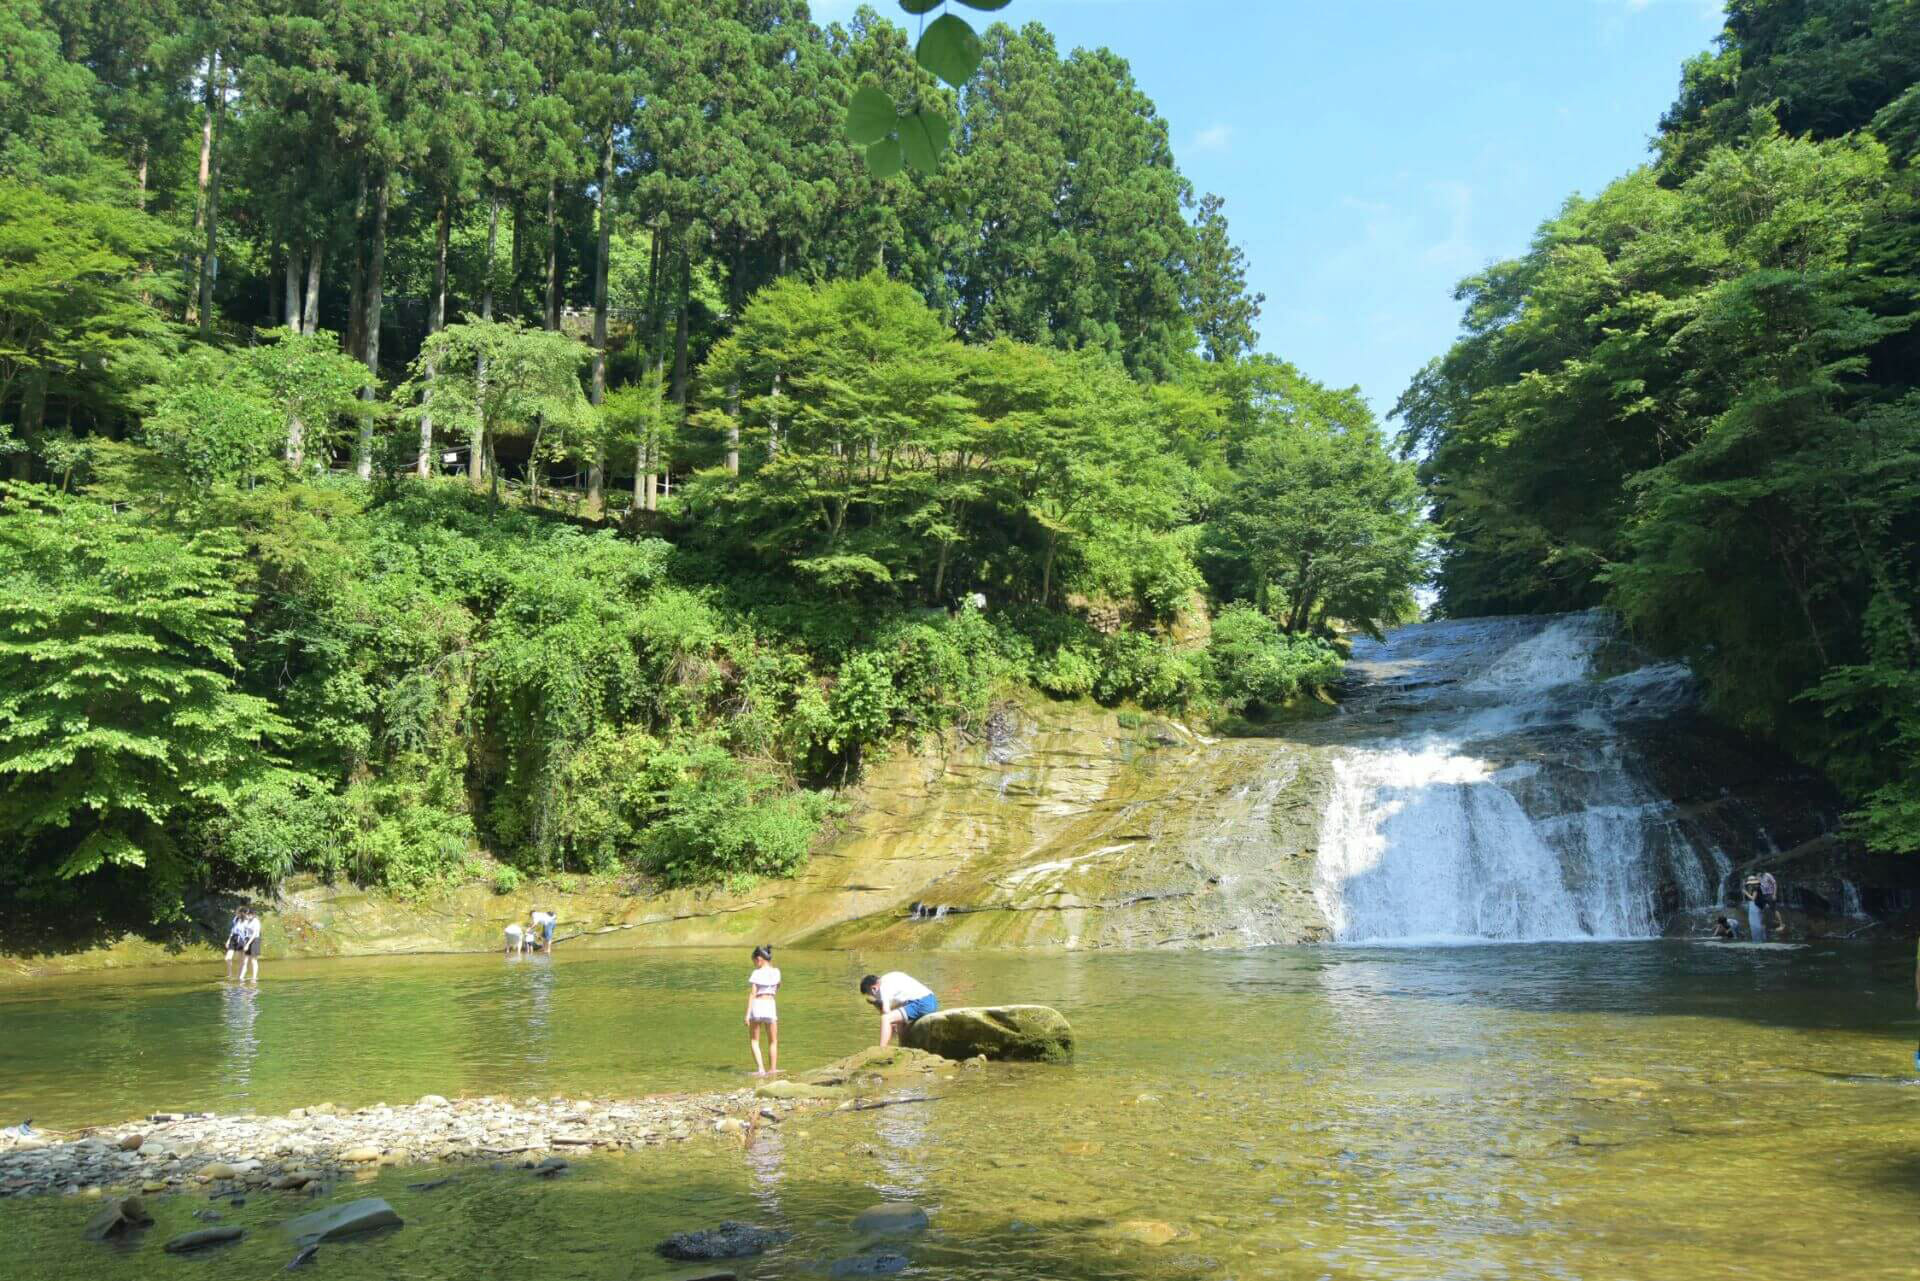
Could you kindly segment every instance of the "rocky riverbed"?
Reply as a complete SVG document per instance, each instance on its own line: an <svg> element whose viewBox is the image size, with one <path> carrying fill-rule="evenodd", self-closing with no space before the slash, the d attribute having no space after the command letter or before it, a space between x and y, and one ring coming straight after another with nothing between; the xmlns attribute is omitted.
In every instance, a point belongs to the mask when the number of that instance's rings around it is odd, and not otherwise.
<svg viewBox="0 0 1920 1281"><path fill-rule="evenodd" d="M447 1098L431 1094L409 1104L344 1109L322 1102L278 1116L154 1113L144 1120L68 1133L0 1131L0 1196L204 1193L216 1199L264 1190L320 1196L342 1179L386 1166L491 1162L525 1165L542 1174L561 1171L570 1157L605 1149L635 1149L684 1142L701 1135L738 1138L781 1121L796 1109L854 1109L885 1105L884 1093L962 1066L909 1048L865 1052L794 1078L754 1089L638 1098Z"/></svg>

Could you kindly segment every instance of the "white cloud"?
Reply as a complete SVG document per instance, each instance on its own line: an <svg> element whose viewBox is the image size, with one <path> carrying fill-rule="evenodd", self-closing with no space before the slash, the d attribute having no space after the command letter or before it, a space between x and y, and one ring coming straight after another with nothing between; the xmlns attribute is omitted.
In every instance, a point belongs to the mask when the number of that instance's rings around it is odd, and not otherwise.
<svg viewBox="0 0 1920 1281"><path fill-rule="evenodd" d="M1198 150L1210 152L1224 152L1229 149L1233 132L1231 126L1225 123L1215 123L1195 134L1193 140L1193 146Z"/></svg>
<svg viewBox="0 0 1920 1281"><path fill-rule="evenodd" d="M1422 255L1424 261L1434 266L1457 272L1465 272L1479 265L1480 256L1475 251L1468 235L1473 205L1473 189L1466 183L1455 181L1437 181L1428 185L1446 219L1447 230L1445 237L1428 245Z"/></svg>

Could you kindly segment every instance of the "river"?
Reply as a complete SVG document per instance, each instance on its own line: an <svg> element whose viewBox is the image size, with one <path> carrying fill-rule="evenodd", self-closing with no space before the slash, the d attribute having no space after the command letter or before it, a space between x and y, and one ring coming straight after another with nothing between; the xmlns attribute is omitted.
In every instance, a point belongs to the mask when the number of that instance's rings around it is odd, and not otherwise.
<svg viewBox="0 0 1920 1281"><path fill-rule="evenodd" d="M325 1247L315 1275L367 1281L437 1277L646 1278L686 1274L651 1251L666 1233L734 1217L789 1229L789 1243L736 1269L743 1278L819 1275L865 1248L848 1224L872 1202L910 1199L930 1212L932 1229L901 1244L915 1277L1619 1278L1910 1277L1920 1236L1920 1142L1913 1138L1912 953L1904 947L1834 943L1789 950L1646 941L1461 947L1323 947L1204 953L782 953L783 1064L799 1070L858 1048L874 1031L853 992L858 973L898 965L926 977L950 1004L1018 999L1053 1003L1075 1021L1082 1052L1073 1067L995 1067L940 1082L938 1100L861 1114L799 1114L751 1140L703 1136L681 1145L583 1159L560 1181L465 1166L450 1186L419 1193L420 1169L383 1171L365 1184L408 1220L399 1233ZM239 988L200 968L102 974L0 988L0 1119L59 1127L121 1119L155 1109L276 1112L325 1100L347 1106L439 1094L607 1096L742 1085L745 947L741 949L269 963L258 989ZM206 1259L161 1256L157 1243L194 1226L199 1195L152 1199L159 1224L130 1250L79 1241L93 1203L59 1196L0 1202L0 1275L42 1279L271 1274L294 1252L273 1225L309 1204L268 1193L221 1212L248 1237Z"/></svg>

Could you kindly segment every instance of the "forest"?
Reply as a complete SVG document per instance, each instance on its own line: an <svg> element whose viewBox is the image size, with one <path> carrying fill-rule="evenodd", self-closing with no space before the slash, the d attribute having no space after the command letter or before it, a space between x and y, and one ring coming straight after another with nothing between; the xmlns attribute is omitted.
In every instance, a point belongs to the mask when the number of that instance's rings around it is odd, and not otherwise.
<svg viewBox="0 0 1920 1281"><path fill-rule="evenodd" d="M995 25L937 58L874 10L822 28L796 0L154 0L0 0L0 580L0 895L36 909L165 921L209 888L270 884L298 871L411 893L451 878L617 874L656 884L736 883L797 868L867 764L888 752L975 735L1004 698L1079 698L1249 722L1281 714L1339 675L1341 635L1406 620L1433 556L1419 484L1356 391L1329 388L1255 347L1259 307L1218 198L1195 192L1174 162L1165 121L1112 52L1058 49L1043 27ZM948 145L910 146L860 114L878 101Z"/></svg>
<svg viewBox="0 0 1920 1281"><path fill-rule="evenodd" d="M1463 336L1419 376L1397 405L1401 448L1416 456L1447 548L1437 577L1442 609L1458 615L1611 606L1647 642L1690 661L1716 714L1826 772L1850 798L1858 830L1875 848L1920 849L1920 299L1920 7L1909 0L1734 0L1717 47L1686 64L1677 101L1659 123L1650 162L1542 223L1527 254L1462 281Z"/></svg>

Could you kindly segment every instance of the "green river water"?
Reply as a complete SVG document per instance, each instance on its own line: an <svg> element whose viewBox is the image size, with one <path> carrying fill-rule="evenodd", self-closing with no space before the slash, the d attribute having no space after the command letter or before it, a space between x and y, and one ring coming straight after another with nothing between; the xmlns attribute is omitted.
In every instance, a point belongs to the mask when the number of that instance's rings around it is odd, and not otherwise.
<svg viewBox="0 0 1920 1281"><path fill-rule="evenodd" d="M324 1248L311 1277L617 1279L697 1275L652 1253L666 1233L735 1217L791 1230L789 1243L726 1267L744 1278L827 1275L868 1248L848 1225L865 1206L908 1199L928 1210L932 1229L900 1244L914 1277L1640 1278L1920 1276L1920 1153L1910 950L1853 944L1782 950L1638 943L1430 949L1301 948L1229 953L912 954L782 953L783 1066L800 1070L860 1048L874 1031L852 988L860 972L903 967L932 983L947 1004L1040 1000L1069 1014L1082 1041L1077 1064L956 1073L935 1102L857 1114L801 1113L750 1141L709 1136L646 1152L584 1158L560 1181L468 1165L448 1187L415 1193L422 1169L386 1170L340 1193L386 1196L407 1221L399 1232ZM157 1109L276 1112L310 1103L408 1102L424 1093L601 1097L743 1086L745 952L566 953L553 958L447 957L269 963L257 991L187 968L46 980L0 989L0 1122L62 1127L125 1119ZM262 1277L277 1274L294 1251L273 1225L312 1206L267 1193L225 1213L248 1237L203 1257L163 1256L158 1246L207 1204L196 1194L150 1200L160 1223L133 1247L94 1246L78 1236L94 1204L67 1197L0 1201L0 1276L42 1278ZM1163 1223L1179 1235L1152 1246L1116 1225Z"/></svg>

